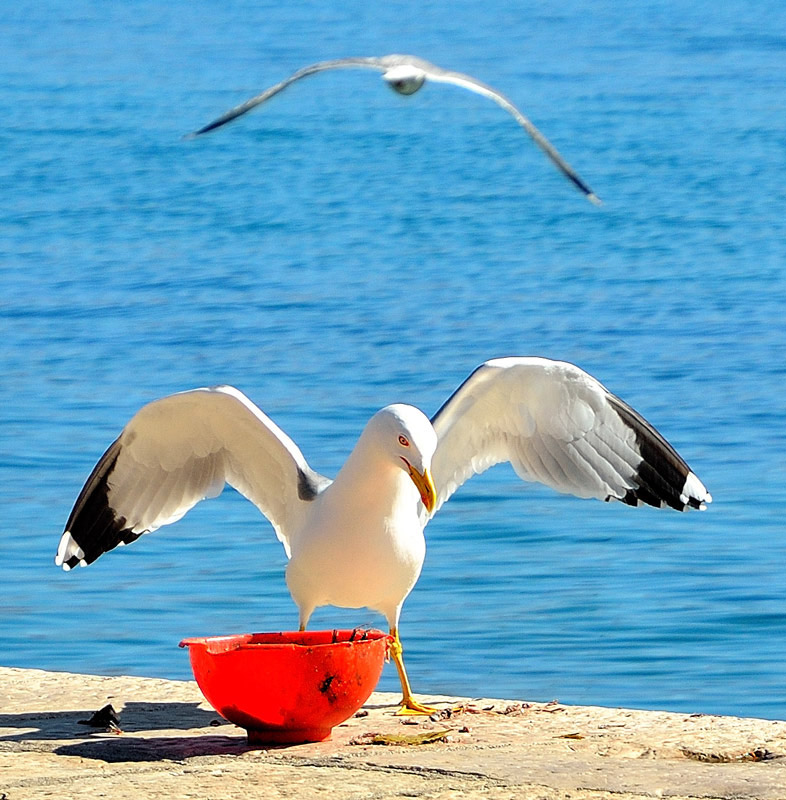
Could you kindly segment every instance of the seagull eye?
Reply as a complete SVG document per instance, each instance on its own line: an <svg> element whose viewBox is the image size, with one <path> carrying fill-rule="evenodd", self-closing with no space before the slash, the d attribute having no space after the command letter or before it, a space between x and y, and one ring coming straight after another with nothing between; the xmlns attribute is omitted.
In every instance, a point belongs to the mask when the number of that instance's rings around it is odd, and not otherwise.
<svg viewBox="0 0 786 800"><path fill-rule="evenodd" d="M404 447L409 447L410 443L408 439L403 435L399 435L398 440L400 444Z"/></svg>

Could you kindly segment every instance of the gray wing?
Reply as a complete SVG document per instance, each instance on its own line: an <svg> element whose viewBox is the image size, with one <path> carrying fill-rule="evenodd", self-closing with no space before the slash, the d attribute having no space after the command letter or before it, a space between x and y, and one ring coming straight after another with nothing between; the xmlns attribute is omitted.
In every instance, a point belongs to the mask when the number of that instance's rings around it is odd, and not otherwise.
<svg viewBox="0 0 786 800"><path fill-rule="evenodd" d="M227 482L257 506L270 521L289 555L288 534L301 519L307 504L330 482L312 470L293 441L236 388L224 386L178 393L143 406L97 464L76 501L59 544L55 563L68 569L89 564L118 545L130 543L143 534L178 520L201 499L218 495Z"/></svg>
<svg viewBox="0 0 786 800"><path fill-rule="evenodd" d="M284 80L272 86L241 104L231 109L195 132L190 136L197 136L213 130L235 119L256 107L282 91L295 82L303 78L331 69L358 68L366 68L384 72L390 65L386 57L379 58L369 57L349 57L323 61L300 69Z"/></svg>
<svg viewBox="0 0 786 800"><path fill-rule="evenodd" d="M585 498L616 500L632 505L646 504L680 510L704 509L712 498L702 483L669 443L637 412L602 386L596 379L572 364L540 358L504 358L484 363L457 389L432 420L439 442L431 467L440 505L470 477L500 462L508 461L523 480L540 482L556 490Z"/></svg>
<svg viewBox="0 0 786 800"><path fill-rule="evenodd" d="M462 87L493 100L512 115L515 119L563 175L569 180L594 204L601 205L600 199L589 186L567 162L557 150L526 116L502 93L472 76L462 73L443 69L421 61L421 68L425 70L430 81L447 83Z"/></svg>

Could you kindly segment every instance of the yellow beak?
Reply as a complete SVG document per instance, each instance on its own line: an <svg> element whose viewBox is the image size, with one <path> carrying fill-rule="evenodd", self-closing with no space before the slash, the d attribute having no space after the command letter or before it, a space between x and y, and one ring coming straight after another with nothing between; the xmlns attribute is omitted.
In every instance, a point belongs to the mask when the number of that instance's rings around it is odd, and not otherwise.
<svg viewBox="0 0 786 800"><path fill-rule="evenodd" d="M411 479L419 491L422 501L429 514L433 513L437 502L437 495L431 474L427 468L422 474L405 459L401 459L406 463L409 473Z"/></svg>

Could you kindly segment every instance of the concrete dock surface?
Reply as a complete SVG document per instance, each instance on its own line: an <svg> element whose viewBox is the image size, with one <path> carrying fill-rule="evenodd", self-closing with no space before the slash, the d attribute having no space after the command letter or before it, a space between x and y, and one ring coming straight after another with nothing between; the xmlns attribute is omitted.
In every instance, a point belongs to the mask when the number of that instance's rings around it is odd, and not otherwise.
<svg viewBox="0 0 786 800"><path fill-rule="evenodd" d="M331 739L320 743L271 747L249 747L243 730L222 720L204 700L195 682L129 677L105 677L0 667L0 800L143 798L218 800L333 798L355 800L482 798L486 800L638 800L642 798L704 798L786 800L786 722L701 715L536 703L514 700L420 697L448 709L438 719L394 717L398 695L375 693L357 717L334 729ZM80 723L109 703L117 713L120 731L93 728Z"/></svg>

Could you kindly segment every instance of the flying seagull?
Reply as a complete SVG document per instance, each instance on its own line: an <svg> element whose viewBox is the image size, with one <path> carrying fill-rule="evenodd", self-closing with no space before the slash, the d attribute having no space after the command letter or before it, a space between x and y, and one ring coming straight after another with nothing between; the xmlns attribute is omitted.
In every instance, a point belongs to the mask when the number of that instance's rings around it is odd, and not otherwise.
<svg viewBox="0 0 786 800"><path fill-rule="evenodd" d="M698 478L666 440L633 409L581 369L569 363L533 357L509 357L484 362L462 384L431 419L413 405L389 405L372 416L333 482L312 469L294 442L237 388L222 386L182 392L149 403L134 416L99 461L77 499L59 544L55 562L66 570L94 562L104 553L179 519L201 499L218 495L227 482L257 506L271 523L288 556L286 583L299 612L300 630L304 630L314 609L321 606L368 607L385 615L392 637L391 654L401 680L403 712L432 713L413 696L404 666L399 631L401 607L419 577L425 554L424 528L433 514L468 478L500 462L510 462L520 477L580 497L685 510L705 508L712 498Z"/></svg>
<svg viewBox="0 0 786 800"><path fill-rule="evenodd" d="M323 61L300 69L289 77L227 112L190 135L196 136L213 130L239 117L277 94L299 79L331 69L364 68L381 71L383 78L393 90L403 95L411 95L418 91L426 81L456 85L491 99L511 114L559 170L593 203L600 204L600 199L533 124L510 100L497 90L469 75L454 71L446 70L416 56L393 54L380 57L349 57Z"/></svg>

